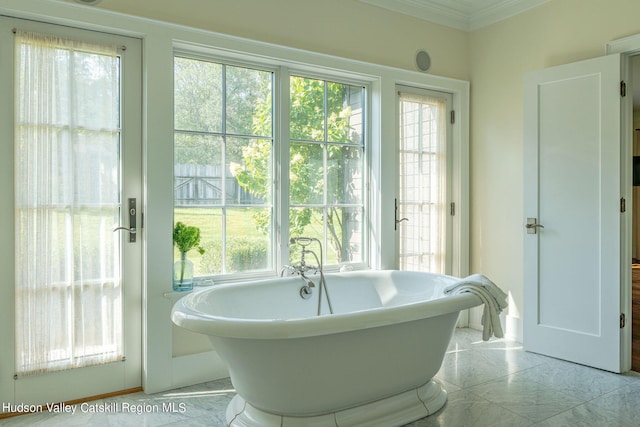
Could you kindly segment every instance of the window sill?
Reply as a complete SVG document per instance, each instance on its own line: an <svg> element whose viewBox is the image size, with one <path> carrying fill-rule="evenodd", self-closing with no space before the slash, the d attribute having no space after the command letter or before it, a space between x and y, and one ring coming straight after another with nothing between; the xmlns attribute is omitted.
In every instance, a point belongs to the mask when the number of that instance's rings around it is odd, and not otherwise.
<svg viewBox="0 0 640 427"><path fill-rule="evenodd" d="M176 301L182 297L195 291L209 287L214 285L214 281L208 278L206 279L197 279L197 277L194 281L194 286L192 290L182 291L171 291L163 292L163 297L171 300Z"/></svg>
<svg viewBox="0 0 640 427"><path fill-rule="evenodd" d="M190 291L169 291L165 292L162 294L164 298L168 299L174 302L178 300L183 296L187 295L193 292L193 290L188 290ZM194 288L195 291L198 288Z"/></svg>

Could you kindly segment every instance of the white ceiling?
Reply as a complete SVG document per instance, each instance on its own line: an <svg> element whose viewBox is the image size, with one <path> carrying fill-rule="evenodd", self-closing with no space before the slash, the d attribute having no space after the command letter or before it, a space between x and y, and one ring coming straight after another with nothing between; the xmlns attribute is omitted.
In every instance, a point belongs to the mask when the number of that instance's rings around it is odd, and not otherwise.
<svg viewBox="0 0 640 427"><path fill-rule="evenodd" d="M491 24L515 15L540 5L551 0L359 0L359 1L418 18L428 21L466 31L474 30Z"/></svg>

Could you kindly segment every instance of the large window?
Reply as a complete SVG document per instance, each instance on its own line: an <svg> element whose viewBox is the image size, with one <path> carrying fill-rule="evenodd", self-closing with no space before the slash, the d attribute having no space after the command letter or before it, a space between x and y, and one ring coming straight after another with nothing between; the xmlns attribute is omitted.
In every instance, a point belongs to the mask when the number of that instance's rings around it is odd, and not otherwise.
<svg viewBox="0 0 640 427"><path fill-rule="evenodd" d="M289 237L305 236L319 239L323 244L325 266L366 262L364 222L365 208L365 86L290 75L287 88L275 89L276 72L184 56L175 56L175 106L174 221L200 227L203 255L193 251L189 256L194 263L196 277L216 276L277 270L276 260L287 259ZM289 111L286 117L276 112Z"/></svg>

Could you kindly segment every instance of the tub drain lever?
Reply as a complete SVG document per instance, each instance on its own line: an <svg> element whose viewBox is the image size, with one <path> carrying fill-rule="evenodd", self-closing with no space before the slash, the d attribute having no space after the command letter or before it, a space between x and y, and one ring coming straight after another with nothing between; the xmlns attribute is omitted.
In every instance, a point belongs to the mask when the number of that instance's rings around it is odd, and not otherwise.
<svg viewBox="0 0 640 427"><path fill-rule="evenodd" d="M305 285L301 287L299 293L301 298L305 300L310 299L312 295L312 291L310 287L306 285Z"/></svg>

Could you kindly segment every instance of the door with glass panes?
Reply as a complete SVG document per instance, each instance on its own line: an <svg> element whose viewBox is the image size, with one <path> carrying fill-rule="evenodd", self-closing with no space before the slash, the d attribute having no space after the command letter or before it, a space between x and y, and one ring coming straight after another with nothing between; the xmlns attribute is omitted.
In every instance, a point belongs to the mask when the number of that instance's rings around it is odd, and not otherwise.
<svg viewBox="0 0 640 427"><path fill-rule="evenodd" d="M403 86L399 86L397 96L398 126L398 154L399 170L398 195L395 202L395 225L398 241L398 265L401 270L423 271L444 274L451 274L452 256L452 215L455 208L451 196L451 172L452 168L451 127L450 115L452 100L451 94Z"/></svg>
<svg viewBox="0 0 640 427"><path fill-rule="evenodd" d="M14 36L1 39L0 56L14 77L1 89L15 96L13 110L2 116L2 135L14 157L12 182L13 192L14 284L2 289L0 297L12 300L13 335L0 352L2 362L12 360L14 376L12 397L3 388L0 400L32 404L65 401L139 387L141 383L141 302L142 247L141 210L141 42L135 39L4 17L0 19L0 31Z"/></svg>

